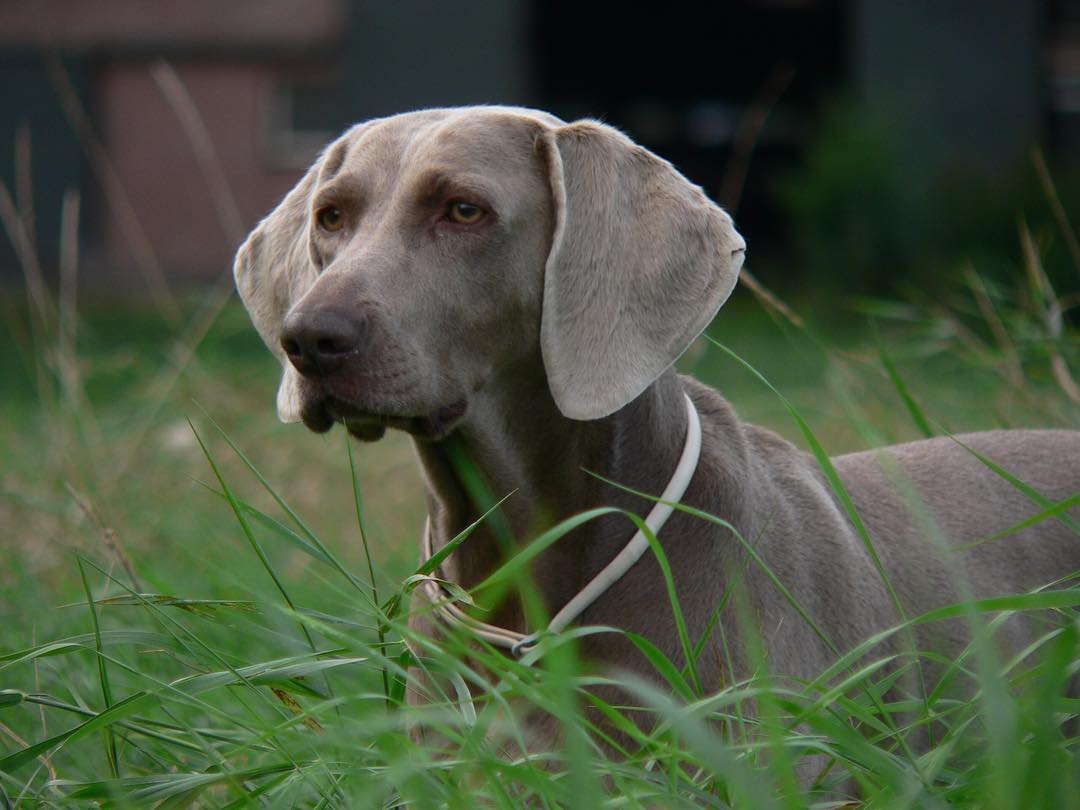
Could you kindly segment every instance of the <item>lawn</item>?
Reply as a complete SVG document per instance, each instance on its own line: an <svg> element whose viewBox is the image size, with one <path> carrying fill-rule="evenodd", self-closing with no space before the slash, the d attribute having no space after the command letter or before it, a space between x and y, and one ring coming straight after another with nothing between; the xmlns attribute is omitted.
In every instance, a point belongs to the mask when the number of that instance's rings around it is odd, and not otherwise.
<svg viewBox="0 0 1080 810"><path fill-rule="evenodd" d="M1077 709L1061 685L1080 663L1075 622L1041 640L1035 677L1024 667L987 667L973 649L970 675L980 698L969 706L921 705L945 729L936 748L921 758L907 752L881 706L882 674L838 668L840 686L808 685L804 694L770 693L766 682L734 684L716 699L690 691L675 664L671 694L638 693L661 722L623 764L598 756L579 705L591 682L568 647L528 671L493 659L491 680L479 687L449 649L425 651L445 678L446 698L424 711L401 708L403 613L389 608L416 565L424 505L409 441L400 435L350 447L340 429L321 437L275 420L276 368L235 299L209 320L199 295L182 302L180 322L130 302L86 303L76 317L32 316L15 289L0 310L2 417L0 424L0 552L0 703L0 789L10 803L200 806L600 806L807 806L825 799L794 784L794 761L810 750L822 752L882 806L1080 807L1075 732L1059 722ZM1005 426L1079 426L1080 406L1068 394L1080 351L1075 331L1056 327L1050 303L1065 300L1034 287L1029 282L961 289L951 298L920 302L799 303L797 324L741 289L708 330L709 337L748 361L784 398L711 341L700 338L679 365L720 389L744 419L769 426L805 448L810 439L788 410L793 407L830 454L937 433ZM509 721L500 707L512 693L561 717L568 727L567 747L546 764L502 759L484 739ZM409 745L405 727L419 718L439 728L452 742L441 751ZM1053 608L1069 618L1080 595L1049 604L1023 597L996 609ZM749 723L740 707L757 700L761 716ZM196 341L187 330L191 322L210 325ZM474 684L474 704L460 698L466 681Z"/></svg>

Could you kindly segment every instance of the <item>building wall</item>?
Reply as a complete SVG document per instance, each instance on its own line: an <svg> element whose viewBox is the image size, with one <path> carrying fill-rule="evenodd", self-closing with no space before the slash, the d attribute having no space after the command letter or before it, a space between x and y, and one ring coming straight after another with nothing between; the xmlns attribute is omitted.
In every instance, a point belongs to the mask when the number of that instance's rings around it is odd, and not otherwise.
<svg viewBox="0 0 1080 810"><path fill-rule="evenodd" d="M0 4L0 46L33 46L119 50L167 50L171 48L227 48L308 47L312 42L336 40L344 23L345 0L184 0L180 2L160 2L156 0L6 0Z"/></svg>
<svg viewBox="0 0 1080 810"><path fill-rule="evenodd" d="M281 90L294 78L334 74L333 64L342 60L347 14L346 0L189 0L179 3L138 0L17 0L0 4L0 104L0 179L11 188L15 173L7 164L18 131L29 131L32 138L37 237L46 271L56 263L59 200L64 188L82 189L84 272L88 277L122 278L146 262L145 252L134 245L144 239L160 269L176 278L213 277L227 270L239 239L297 180L318 143L334 132L291 133ZM191 137L154 74L164 65L173 71L190 99L222 171L210 180ZM92 148L77 138L70 105L62 112L53 55L58 53L108 165L106 170ZM14 254L0 239L0 276L16 276L19 267Z"/></svg>
<svg viewBox="0 0 1080 810"><path fill-rule="evenodd" d="M269 142L270 95L282 69L269 62L201 60L171 63L206 128L216 159L239 218L233 219L229 201L215 198L214 182L177 114L145 61L113 62L100 73L100 119L103 139L122 186L162 267L185 276L213 276L228 266L239 239L299 179L298 169L276 165ZM113 206L104 222L105 261L119 268L130 267L135 260L123 223Z"/></svg>
<svg viewBox="0 0 1080 810"><path fill-rule="evenodd" d="M863 101L892 133L899 157L914 166L948 172L955 169L1000 172L1016 166L1039 137L1041 122L1041 73L1044 3L1017 0L908 0L852 0L852 73Z"/></svg>

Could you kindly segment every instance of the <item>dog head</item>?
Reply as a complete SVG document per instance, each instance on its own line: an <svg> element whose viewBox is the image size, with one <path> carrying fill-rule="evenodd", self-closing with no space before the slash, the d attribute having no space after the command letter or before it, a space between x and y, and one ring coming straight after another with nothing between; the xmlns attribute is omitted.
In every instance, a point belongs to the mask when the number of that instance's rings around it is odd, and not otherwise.
<svg viewBox="0 0 1080 810"><path fill-rule="evenodd" d="M566 124L548 114L515 108L481 107L414 112L355 126L330 145L282 203L253 231L237 253L234 269L238 290L259 332L284 369L277 401L279 417L322 431L342 420L361 438L376 439L389 426L434 439L445 435L467 412L470 398L506 369L539 352L552 398L565 417L581 420L604 418L637 396L671 364L708 323L734 287L746 248L728 216L669 164L610 127L589 121Z"/></svg>

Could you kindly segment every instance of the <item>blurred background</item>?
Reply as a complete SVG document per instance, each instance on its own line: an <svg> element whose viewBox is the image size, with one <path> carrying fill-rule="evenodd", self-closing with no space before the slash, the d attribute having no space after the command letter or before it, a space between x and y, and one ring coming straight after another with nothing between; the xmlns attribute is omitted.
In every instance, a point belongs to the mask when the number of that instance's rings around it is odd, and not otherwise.
<svg viewBox="0 0 1080 810"><path fill-rule="evenodd" d="M218 427L350 565L363 567L345 438L339 430L320 437L275 420L273 404L279 371L232 292L231 256L250 228L280 200L323 145L356 120L427 106L483 102L532 105L571 119L587 115L609 121L672 162L734 215L749 244L748 269L777 297L757 298L741 287L709 329L782 391L786 401L705 340L696 342L679 365L720 389L744 417L807 446L787 407L796 407L831 454L953 429L1080 424L1079 247L1070 218L1080 212L1080 3L1063 0L758 0L651 4L518 0L360 2L356 0L0 0L0 414L0 647L63 631L72 614L52 607L84 598L71 552L86 554L138 589L194 595L272 594L219 492L200 441L241 497L287 522ZM415 563L423 492L407 437L393 432L377 444L353 446L379 582L396 583ZM259 535L284 577L315 605L335 602L303 548L265 531Z"/></svg>
<svg viewBox="0 0 1080 810"><path fill-rule="evenodd" d="M551 0L476 0L463 6L417 0L378 3L359 0L193 0L153 4L142 0L9 0L0 4L0 175L9 207L18 210L46 278L61 264L61 232L77 237L80 290L136 293L216 279L226 272L241 236L284 194L321 146L354 121L424 106L507 102L545 108L567 119L590 116L605 120L669 159L736 215L750 245L750 265L771 287L877 293L903 282L936 283L976 257L990 275L1017 255L1017 217L1049 218L1032 165L1032 149L1041 149L1066 202L1073 198L1080 143L1080 4L1073 0L752 0L663 4L644 11L622 3ZM7 217L8 238L0 241L0 280L21 280L26 252Z"/></svg>

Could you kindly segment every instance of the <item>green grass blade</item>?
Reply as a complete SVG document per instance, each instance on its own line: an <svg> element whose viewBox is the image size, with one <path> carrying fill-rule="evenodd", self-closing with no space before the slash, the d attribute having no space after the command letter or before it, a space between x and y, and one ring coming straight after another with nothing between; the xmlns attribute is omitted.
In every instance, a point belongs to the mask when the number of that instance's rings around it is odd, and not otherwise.
<svg viewBox="0 0 1080 810"><path fill-rule="evenodd" d="M372 604L378 607L379 601L375 573L365 527L363 506L358 474L348 434L346 434L345 443L349 465L350 477L358 527L364 554L369 574ZM381 667L381 674L382 685L389 709L390 703L390 686L389 675L386 667ZM386 626L384 621L380 618L377 623L377 633L381 649L385 645L386 637Z"/></svg>
<svg viewBox="0 0 1080 810"><path fill-rule="evenodd" d="M953 553L969 550L980 545L991 542L1011 536L1051 518L1057 517L1080 505L1080 493L1054 503L1031 517L1019 522L1008 528L996 533L960 546L954 546L949 549Z"/></svg>
<svg viewBox="0 0 1080 810"><path fill-rule="evenodd" d="M1071 669L1078 658L1080 635L1074 622L1063 627L1057 638L1046 652L1031 712L1025 717L1025 725L1032 735L1032 743L1026 759L1028 765L1021 794L1032 807L1062 807L1065 799L1063 792L1067 778L1062 779L1069 764L1060 752L1065 730L1059 717L1067 713L1062 712L1061 696L1067 693Z"/></svg>
<svg viewBox="0 0 1080 810"><path fill-rule="evenodd" d="M316 547L322 556L332 565L357 589L364 590L365 586L359 578L355 577L321 541L317 536L270 484L257 468L213 418L203 410L204 415L242 462L281 508L294 522L312 545ZM189 419L189 424L205 454L206 446ZM211 465L224 491L225 486L212 460ZM230 492L227 498L232 503L235 499Z"/></svg>
<svg viewBox="0 0 1080 810"><path fill-rule="evenodd" d="M685 665L689 671L690 679L697 694L702 695L705 691L697 670L696 658L680 602L676 591L674 579L666 554L654 533L642 518L632 513L624 513L633 522L646 538L661 570L669 602L673 615L679 640L685 660Z"/></svg>
<svg viewBox="0 0 1080 810"><path fill-rule="evenodd" d="M102 653L101 635L97 612L93 597L86 574L82 556L78 555L77 562L83 587L87 600L87 604L91 618L95 645L99 682L106 710L113 705L113 701L106 660ZM110 770L110 774L115 778L119 776L119 766L115 739L110 728L106 725L103 729L106 759Z"/></svg>
<svg viewBox="0 0 1080 810"><path fill-rule="evenodd" d="M950 436L950 438L974 457L981 463L1029 499L1045 510L1053 510L1056 506L1054 501L1046 497L1029 485L990 459L962 442L955 436ZM1080 537L1080 524L1064 511L1056 512L1054 517Z"/></svg>
<svg viewBox="0 0 1080 810"><path fill-rule="evenodd" d="M514 539L509 523L501 509L501 505L513 492L508 493L497 501L489 484L466 449L463 441L457 433L453 433L442 442L443 450L467 496L475 508L489 516L490 528L503 553L510 554L514 547Z"/></svg>
<svg viewBox="0 0 1080 810"><path fill-rule="evenodd" d="M102 647L125 644L151 646L160 646L164 637L157 633L133 630L105 630L96 635L91 633L72 637L0 655L0 670L39 658L56 655L63 655L86 650L87 645L100 639Z"/></svg>
<svg viewBox="0 0 1080 810"><path fill-rule="evenodd" d="M935 435L932 427L924 412L912 396L906 384L900 375L895 365L883 346L879 341L878 350L879 358L888 376L916 427L925 437L929 438Z"/></svg>
<svg viewBox="0 0 1080 810"><path fill-rule="evenodd" d="M303 538L291 529L251 504L238 497L236 499L243 511L272 532L313 558L330 565L334 565L333 559L316 545ZM223 492L202 481L196 481L208 491L228 503L228 499Z"/></svg>
<svg viewBox="0 0 1080 810"><path fill-rule="evenodd" d="M662 676L676 694L685 701L689 702L695 699L694 692L683 676L681 671L667 657L664 653L647 639L635 633L628 631L624 631L624 635L632 642L651 664L658 674Z"/></svg>
<svg viewBox="0 0 1080 810"><path fill-rule="evenodd" d="M296 607L283 582L262 547L255 538L250 526L238 501L227 484L208 448L194 426L189 419L188 423L221 488L241 527L243 534L290 610L295 611ZM306 627L302 623L299 627L312 651L316 651L316 646Z"/></svg>
<svg viewBox="0 0 1080 810"><path fill-rule="evenodd" d="M112 704L108 708L82 723L68 730L35 744L26 747L0 759L0 772L12 772L62 744L70 744L93 733L110 729L112 725L142 710L150 703L147 693L139 692Z"/></svg>
<svg viewBox="0 0 1080 810"><path fill-rule="evenodd" d="M737 759L733 752L698 714L693 706L680 706L668 695L641 681L629 680L626 687L642 697L650 705L655 706L658 712L679 735L683 746L688 754L723 778L727 787L736 797L735 806L766 810L779 807L777 802L756 774L752 772L744 760Z"/></svg>
<svg viewBox="0 0 1080 810"><path fill-rule="evenodd" d="M186 611L203 615L213 615L220 609L228 609L248 613L258 613L257 602L246 600L202 599L181 598L166 594L140 592L133 595L122 595L98 599L95 604L101 606L144 606L148 603L160 606L175 607Z"/></svg>
<svg viewBox="0 0 1080 810"><path fill-rule="evenodd" d="M518 580L524 573L529 563L544 551L567 534L582 525L604 515L611 514L626 514L614 507L597 507L570 517L542 533L519 551L480 583L471 589L473 593L478 593L497 585Z"/></svg>
<svg viewBox="0 0 1080 810"><path fill-rule="evenodd" d="M855 506L834 465L808 424L795 407L757 370L733 351L717 341L706 335L707 339L749 372L768 388L782 403L799 428L830 485L839 500L857 533L888 593L899 617L904 618L906 613L877 553L870 535Z"/></svg>
<svg viewBox="0 0 1080 810"><path fill-rule="evenodd" d="M146 806L182 795L197 796L211 786L234 780L255 780L297 770L297 765L291 762L269 764L230 773L180 773L95 782L81 784L61 783L70 789L69 798L86 801L109 800L120 795L137 805Z"/></svg>

